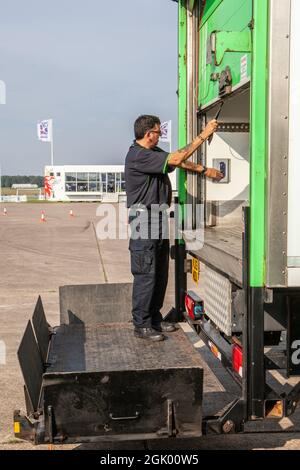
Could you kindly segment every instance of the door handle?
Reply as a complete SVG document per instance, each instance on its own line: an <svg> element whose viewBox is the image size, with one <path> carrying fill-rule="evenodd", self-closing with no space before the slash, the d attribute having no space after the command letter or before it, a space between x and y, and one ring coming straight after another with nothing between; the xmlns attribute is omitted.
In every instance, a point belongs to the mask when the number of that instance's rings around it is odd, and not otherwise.
<svg viewBox="0 0 300 470"><path fill-rule="evenodd" d="M120 417L122 416L117 417L112 414L114 413L110 413L109 416L111 420L118 421L130 420L134 420L139 418L140 414L139 412L135 412L135 414L134 416Z"/></svg>

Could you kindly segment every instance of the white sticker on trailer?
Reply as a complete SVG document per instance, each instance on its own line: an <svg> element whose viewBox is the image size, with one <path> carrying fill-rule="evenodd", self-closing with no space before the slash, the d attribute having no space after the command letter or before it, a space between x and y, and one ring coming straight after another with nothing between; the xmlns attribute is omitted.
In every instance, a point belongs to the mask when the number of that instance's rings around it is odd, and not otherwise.
<svg viewBox="0 0 300 470"><path fill-rule="evenodd" d="M300 287L300 268L288 268L287 270L287 274L288 286L291 287Z"/></svg>
<svg viewBox="0 0 300 470"><path fill-rule="evenodd" d="M248 79L248 57L249 56L245 55L241 57L240 67L241 81L244 81Z"/></svg>

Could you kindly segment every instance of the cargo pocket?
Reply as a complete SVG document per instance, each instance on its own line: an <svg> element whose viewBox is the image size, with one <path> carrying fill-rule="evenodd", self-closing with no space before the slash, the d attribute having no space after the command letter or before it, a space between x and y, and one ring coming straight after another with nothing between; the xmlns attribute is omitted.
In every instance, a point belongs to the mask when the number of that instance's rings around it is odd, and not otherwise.
<svg viewBox="0 0 300 470"><path fill-rule="evenodd" d="M153 243L146 240L130 240L129 248L131 253L131 272L133 275L138 274L148 274L154 270L154 247Z"/></svg>

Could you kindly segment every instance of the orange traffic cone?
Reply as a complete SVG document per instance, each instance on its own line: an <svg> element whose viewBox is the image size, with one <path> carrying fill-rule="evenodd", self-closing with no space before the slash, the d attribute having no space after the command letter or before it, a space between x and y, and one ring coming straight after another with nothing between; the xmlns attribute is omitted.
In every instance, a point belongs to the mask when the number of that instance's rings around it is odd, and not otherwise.
<svg viewBox="0 0 300 470"><path fill-rule="evenodd" d="M44 211L41 211L41 215L40 222L46 222L45 213Z"/></svg>
<svg viewBox="0 0 300 470"><path fill-rule="evenodd" d="M72 208L69 213L70 217L74 217L74 214Z"/></svg>
<svg viewBox="0 0 300 470"><path fill-rule="evenodd" d="M3 210L3 215L7 216L5 215L7 215L7 210L5 206Z"/></svg>

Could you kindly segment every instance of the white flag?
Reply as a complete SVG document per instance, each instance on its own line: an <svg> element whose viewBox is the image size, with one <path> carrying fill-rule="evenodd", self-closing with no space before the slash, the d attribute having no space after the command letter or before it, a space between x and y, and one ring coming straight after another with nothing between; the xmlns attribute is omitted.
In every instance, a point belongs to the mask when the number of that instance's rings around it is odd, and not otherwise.
<svg viewBox="0 0 300 470"><path fill-rule="evenodd" d="M162 142L166 142L171 143L171 120L169 121L163 122L160 127L161 131L161 135L160 140Z"/></svg>
<svg viewBox="0 0 300 470"><path fill-rule="evenodd" d="M39 140L46 142L52 142L52 140L53 130L52 132L53 124L52 119L47 119L49 120L45 120L38 122L37 128L38 136Z"/></svg>

